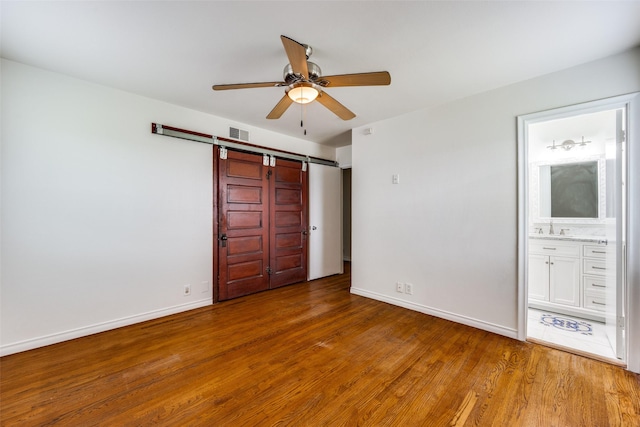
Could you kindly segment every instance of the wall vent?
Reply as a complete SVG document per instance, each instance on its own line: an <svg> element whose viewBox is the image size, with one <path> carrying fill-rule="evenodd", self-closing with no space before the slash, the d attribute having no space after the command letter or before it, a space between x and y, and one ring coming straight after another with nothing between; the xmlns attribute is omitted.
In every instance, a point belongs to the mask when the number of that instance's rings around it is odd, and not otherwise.
<svg viewBox="0 0 640 427"><path fill-rule="evenodd" d="M230 138L246 141L248 142L249 140L249 132L245 130L238 129L238 128L231 127L229 128L230 132Z"/></svg>

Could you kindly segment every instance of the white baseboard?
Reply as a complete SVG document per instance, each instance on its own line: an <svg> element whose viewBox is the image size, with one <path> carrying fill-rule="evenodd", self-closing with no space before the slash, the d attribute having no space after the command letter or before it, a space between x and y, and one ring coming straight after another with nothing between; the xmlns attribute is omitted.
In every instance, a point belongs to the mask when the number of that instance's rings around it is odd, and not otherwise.
<svg viewBox="0 0 640 427"><path fill-rule="evenodd" d="M197 301L139 314L96 324L32 339L27 340L0 346L0 356L4 356L45 346L102 332L170 315L203 307L212 304L211 298Z"/></svg>
<svg viewBox="0 0 640 427"><path fill-rule="evenodd" d="M502 326L446 311L396 298L386 295L358 288L351 287L351 293L405 308L419 312L448 320L511 338L518 339L517 329L507 328Z"/></svg>

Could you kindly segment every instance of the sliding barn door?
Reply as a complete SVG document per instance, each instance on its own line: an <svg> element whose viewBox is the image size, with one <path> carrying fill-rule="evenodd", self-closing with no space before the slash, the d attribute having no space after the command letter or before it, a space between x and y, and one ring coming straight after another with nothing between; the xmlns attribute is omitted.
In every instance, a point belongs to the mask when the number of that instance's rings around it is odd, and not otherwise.
<svg viewBox="0 0 640 427"><path fill-rule="evenodd" d="M225 300L307 280L307 191L306 172L302 172L302 162L277 159L275 166L265 165L263 155L238 152L228 150L226 159L219 159L218 176L219 237L218 242L218 300Z"/></svg>
<svg viewBox="0 0 640 427"><path fill-rule="evenodd" d="M271 227L270 248L271 286L273 288L307 280L307 209L306 192L307 184L306 179L307 173L302 171L300 162L290 161L278 159L270 179L271 206L270 211Z"/></svg>
<svg viewBox="0 0 640 427"><path fill-rule="evenodd" d="M219 240L218 244L219 256L219 281L219 300L225 300L269 289L268 267L269 263L269 182L266 177L268 167L263 166L263 157L259 155L228 151L227 159L219 161Z"/></svg>

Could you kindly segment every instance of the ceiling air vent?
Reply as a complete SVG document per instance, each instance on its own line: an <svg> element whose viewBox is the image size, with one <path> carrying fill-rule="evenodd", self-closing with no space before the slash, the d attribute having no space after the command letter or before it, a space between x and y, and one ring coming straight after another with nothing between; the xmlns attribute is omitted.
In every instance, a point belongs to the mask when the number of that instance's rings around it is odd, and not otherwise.
<svg viewBox="0 0 640 427"><path fill-rule="evenodd" d="M239 128L230 127L230 138L246 141L248 142L249 140L249 132L245 130L237 129Z"/></svg>

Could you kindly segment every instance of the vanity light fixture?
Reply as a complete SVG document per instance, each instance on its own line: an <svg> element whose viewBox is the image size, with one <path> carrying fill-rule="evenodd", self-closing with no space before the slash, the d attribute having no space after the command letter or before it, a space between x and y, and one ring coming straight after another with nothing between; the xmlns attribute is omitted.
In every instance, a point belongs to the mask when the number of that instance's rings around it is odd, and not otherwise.
<svg viewBox="0 0 640 427"><path fill-rule="evenodd" d="M574 140L570 140L570 139L564 141L560 144L556 144L554 139L551 146L547 146L548 149L554 150L558 148L562 148L563 150L568 151L572 149L573 147L578 146L584 147L587 144L593 142L591 141L585 141L583 136L581 142L575 142Z"/></svg>

